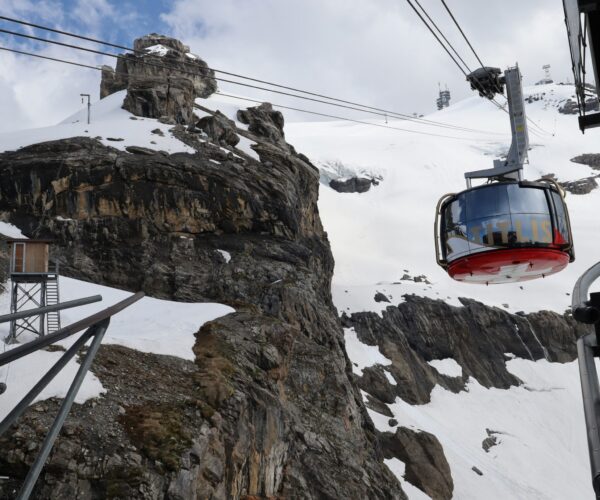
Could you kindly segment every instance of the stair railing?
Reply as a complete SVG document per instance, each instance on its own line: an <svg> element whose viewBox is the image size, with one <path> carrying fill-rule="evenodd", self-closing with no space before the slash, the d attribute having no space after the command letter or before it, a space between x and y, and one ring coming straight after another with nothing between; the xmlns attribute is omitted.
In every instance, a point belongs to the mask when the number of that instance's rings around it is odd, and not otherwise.
<svg viewBox="0 0 600 500"><path fill-rule="evenodd" d="M70 410L86 374L89 370L97 353L112 316L141 299L145 293L138 292L112 306L65 327L51 334L45 335L25 344L19 345L0 355L0 367L30 354L82 331L85 331L79 338L58 360L0 423L0 437L4 434L41 392L91 338L92 341L65 397L35 460L28 473L17 497L20 500L27 500L30 496L49 454ZM46 313L101 300L100 295L36 309L0 316L0 323L37 314Z"/></svg>

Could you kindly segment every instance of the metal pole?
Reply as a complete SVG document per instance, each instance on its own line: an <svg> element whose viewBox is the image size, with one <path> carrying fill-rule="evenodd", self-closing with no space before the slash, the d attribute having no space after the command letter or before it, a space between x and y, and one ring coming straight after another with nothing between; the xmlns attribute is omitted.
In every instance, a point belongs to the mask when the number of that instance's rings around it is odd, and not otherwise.
<svg viewBox="0 0 600 500"><path fill-rule="evenodd" d="M82 98L82 102L84 102L83 98L86 97L87 97L87 124L90 124L90 115L91 105L90 98L90 94L80 94L80 95Z"/></svg>
<svg viewBox="0 0 600 500"><path fill-rule="evenodd" d="M0 355L0 366L4 365L42 348L59 341L102 321L103 320L119 312L144 297L144 292L138 292L117 303L105 309L65 327L58 331L48 335L41 337L12 349Z"/></svg>
<svg viewBox="0 0 600 500"><path fill-rule="evenodd" d="M75 377L63 402L46 438L34 463L29 471L21 490L17 498L19 500L27 500L31 494L36 482L47 459L54 443L59 433L70 410L75 398L100 346L111 318L108 318L94 327L95 331L94 338L82 363Z"/></svg>
<svg viewBox="0 0 600 500"><path fill-rule="evenodd" d="M593 487L596 494L596 498L600 498L600 441L599 426L600 428L599 416L596 409L600 404L600 391L597 372L594 359L594 352L598 347L595 334L590 334L579 339L577 343L580 376L587 435Z"/></svg>
<svg viewBox="0 0 600 500"><path fill-rule="evenodd" d="M18 312L5 315L0 315L0 323L11 321L47 313L80 306L100 301L102 300L102 295L96 295L88 297L42 307Z"/></svg>
<svg viewBox="0 0 600 500"><path fill-rule="evenodd" d="M572 295L572 312L575 319L581 322L591 324L598 322L600 319L600 315L598 310L590 305L588 301L588 293L590 287L596 279L600 277L600 261L587 270L577 281L574 287Z"/></svg>
<svg viewBox="0 0 600 500"><path fill-rule="evenodd" d="M575 319L580 322L595 325L595 333L586 335L578 340L577 345L581 385L591 470L592 483L597 499L600 499L600 386L594 358L600 357L599 343L600 327L600 293L589 294L590 299L588 300L589 288L600 275L600 263L597 263L586 271L576 282L572 295L572 312Z"/></svg>
<svg viewBox="0 0 600 500"><path fill-rule="evenodd" d="M61 357L26 395L22 399L4 419L0 424L0 436L16 421L32 402L35 398L67 364L96 331L97 327L92 327L85 331L81 336Z"/></svg>

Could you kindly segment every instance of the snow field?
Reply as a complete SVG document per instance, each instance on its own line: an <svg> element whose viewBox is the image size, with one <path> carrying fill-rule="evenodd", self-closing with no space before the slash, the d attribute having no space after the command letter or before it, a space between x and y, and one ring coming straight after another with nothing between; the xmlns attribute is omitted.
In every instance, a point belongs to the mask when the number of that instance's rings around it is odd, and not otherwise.
<svg viewBox="0 0 600 500"><path fill-rule="evenodd" d="M562 314L570 305L572 289L578 277L600 258L596 248L600 226L594 207L600 206L600 188L581 196L567 194L577 260L564 271L542 280L498 286L465 284L452 281L435 261L433 228L435 207L442 194L465 190L464 171L492 168L492 160L506 154L510 141L508 115L483 99L472 97L425 118L506 135L489 135L433 128L404 121L390 121L389 125L456 136L464 140L428 137L343 122L293 123L286 125L287 139L329 174L331 164L343 165L345 172L366 172L384 177L380 184L364 194L340 194L321 184L319 209L336 261L332 290L334 301L340 312L380 312L403 301L404 294L422 295L460 307L459 297L471 298L512 312L550 309ZM507 390L487 389L471 378L464 393L454 394L436 385L429 405L412 406L399 399L390 407L399 425L436 434L449 462L455 486L454 498L462 500L557 499L593 498L577 362L563 364L516 359L507 362L508 369L522 380L524 385ZM580 134L575 115L560 115L556 109L573 95L573 86L547 85L524 88L526 95L541 99L526 105L528 117L543 128L544 132L529 124L531 147L524 177L534 180L552 172L561 182L599 174L588 166L571 163L571 158L586 153L600 153L596 133ZM345 329L347 351L357 375L368 365L390 363L372 347L361 344L353 331ZM398 460L385 460L389 468L398 476L410 499L428 498L424 493L404 481L404 464ZM430 361L440 373L459 377L463 370L454 359ZM378 430L393 431L386 416L368 410ZM488 437L487 429L494 432L498 444L485 452L481 442ZM413 276L425 275L430 284L400 279L406 274ZM378 291L389 297L392 304L373 300ZM474 466L483 472L482 477L472 470Z"/></svg>
<svg viewBox="0 0 600 500"><path fill-rule="evenodd" d="M90 138L101 137L100 143L124 151L127 146L139 146L158 151L163 150L169 153L185 152L194 153L193 149L172 136L168 130L174 126L160 123L157 119L135 117L121 107L126 94L126 90L115 93L93 104L91 108L91 123L87 125L87 109L83 109L69 117L59 124L54 126L28 130L22 130L0 134L0 151L12 151L30 145L48 141L81 136ZM150 132L156 129L162 130L163 136ZM111 141L107 138L124 139L117 141Z"/></svg>
<svg viewBox="0 0 600 500"><path fill-rule="evenodd" d="M213 303L183 303L145 297L112 317L109 327L103 340L103 344L116 344L148 353L176 356L188 360L194 360L193 348L196 333L205 323L235 311L230 306ZM60 357L62 353L42 350L0 368L0 381L7 383L7 390L0 398L0 418L4 417ZM103 301L61 311L61 325L66 326L108 307L130 296L130 292L64 277L59 280L61 302L100 294ZM40 393L35 402L52 397L64 397L80 364L75 359L71 360L53 381ZM79 404L103 393L104 389L93 373L88 372L76 399ZM5 222L0 222L0 233L12 237L24 237L19 229ZM0 293L0 315L10 312L10 292ZM80 334L75 335L55 344L67 348L74 343ZM0 339L5 339L9 332L9 323L2 323L0 327ZM23 333L19 337L20 343L32 340L34 336ZM0 348L3 352L13 347L0 340ZM10 290L10 281L5 289Z"/></svg>
<svg viewBox="0 0 600 500"><path fill-rule="evenodd" d="M443 194L465 190L464 171L491 168L493 159L506 152L510 143L508 115L481 98L472 97L426 117L461 126L507 134L499 136L432 128L404 121L390 121L390 125L452 135L466 140L430 137L342 122L291 123L286 126L287 139L318 165L339 161L347 168L377 173L384 177L380 184L364 194L341 194L321 185L319 205L321 216L330 240L336 264L333 286L334 300L339 309L346 312L373 311L379 312L388 305L373 301L374 294L385 284L394 304L401 303L403 294L410 293L444 300L453 305L460 305L457 297L468 297L515 312L548 309L563 313L570 305L572 288L577 278L598 259L595 235L600 234L600 223L593 208L600 205L600 188L587 195L567 195L577 259L566 270L542 280L498 286L486 286L453 282L435 262L433 229L436 203ZM571 158L584 153L597 151L597 135L579 133L576 116L559 114L556 106L572 95L572 86L546 85L525 88L526 95L546 94L545 99L526 105L528 117L549 132L543 134L530 125L531 147L524 177L535 180L543 174L553 173L561 180L575 180L598 173L588 167L570 162ZM432 285L399 281L407 269L413 275L425 274Z"/></svg>

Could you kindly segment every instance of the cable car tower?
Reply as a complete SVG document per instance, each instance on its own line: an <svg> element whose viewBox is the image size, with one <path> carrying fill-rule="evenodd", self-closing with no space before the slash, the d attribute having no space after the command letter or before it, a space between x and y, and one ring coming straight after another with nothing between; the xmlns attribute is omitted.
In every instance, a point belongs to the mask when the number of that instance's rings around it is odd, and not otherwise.
<svg viewBox="0 0 600 500"><path fill-rule="evenodd" d="M588 113L587 105L590 97L596 101L600 98L600 64L598 60L600 56L600 0L563 0L565 19L569 44L578 105L580 113L579 120L579 125L582 132L589 128L600 127L600 112ZM586 76L588 72L586 68L586 51L589 47L593 67L593 74L595 78L595 93L590 92L591 85L586 83Z"/></svg>
<svg viewBox="0 0 600 500"><path fill-rule="evenodd" d="M523 179L522 171L529 146L527 122L519 67L508 68L503 75L499 68L482 67L467 76L472 88L490 100L506 90L512 135L512 141L506 160L494 160L493 168L465 173L467 189L459 193L446 194L438 201L435 224L436 261L457 281L486 284L507 283L542 278L560 271L574 260L571 229L563 191L556 182L549 180L530 182ZM473 187L472 180L485 179L487 183Z"/></svg>

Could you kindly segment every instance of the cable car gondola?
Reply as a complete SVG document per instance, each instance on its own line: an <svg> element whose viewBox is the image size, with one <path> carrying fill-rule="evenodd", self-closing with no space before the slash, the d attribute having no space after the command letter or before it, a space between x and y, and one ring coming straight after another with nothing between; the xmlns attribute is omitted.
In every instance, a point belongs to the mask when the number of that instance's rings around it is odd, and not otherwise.
<svg viewBox="0 0 600 500"><path fill-rule="evenodd" d="M574 260L571 230L563 193L559 186L551 182L504 181L485 184L454 194L445 195L438 204L436 226L436 245L438 262L454 280L465 282L491 284L522 281L545 277L560 271Z"/></svg>
<svg viewBox="0 0 600 500"><path fill-rule="evenodd" d="M468 75L471 86L483 96L493 99L495 93L502 92L506 84L513 140L506 160L495 160L493 169L466 172L467 189L457 194L445 194L437 204L435 226L436 260L454 280L465 282L487 284L507 283L542 278L559 272L575 259L568 213L562 188L553 180L545 179L534 183L522 179L522 171L529 144L520 73L518 67L506 69L502 78L498 69L482 68ZM472 179L487 179L487 184L471 187Z"/></svg>

